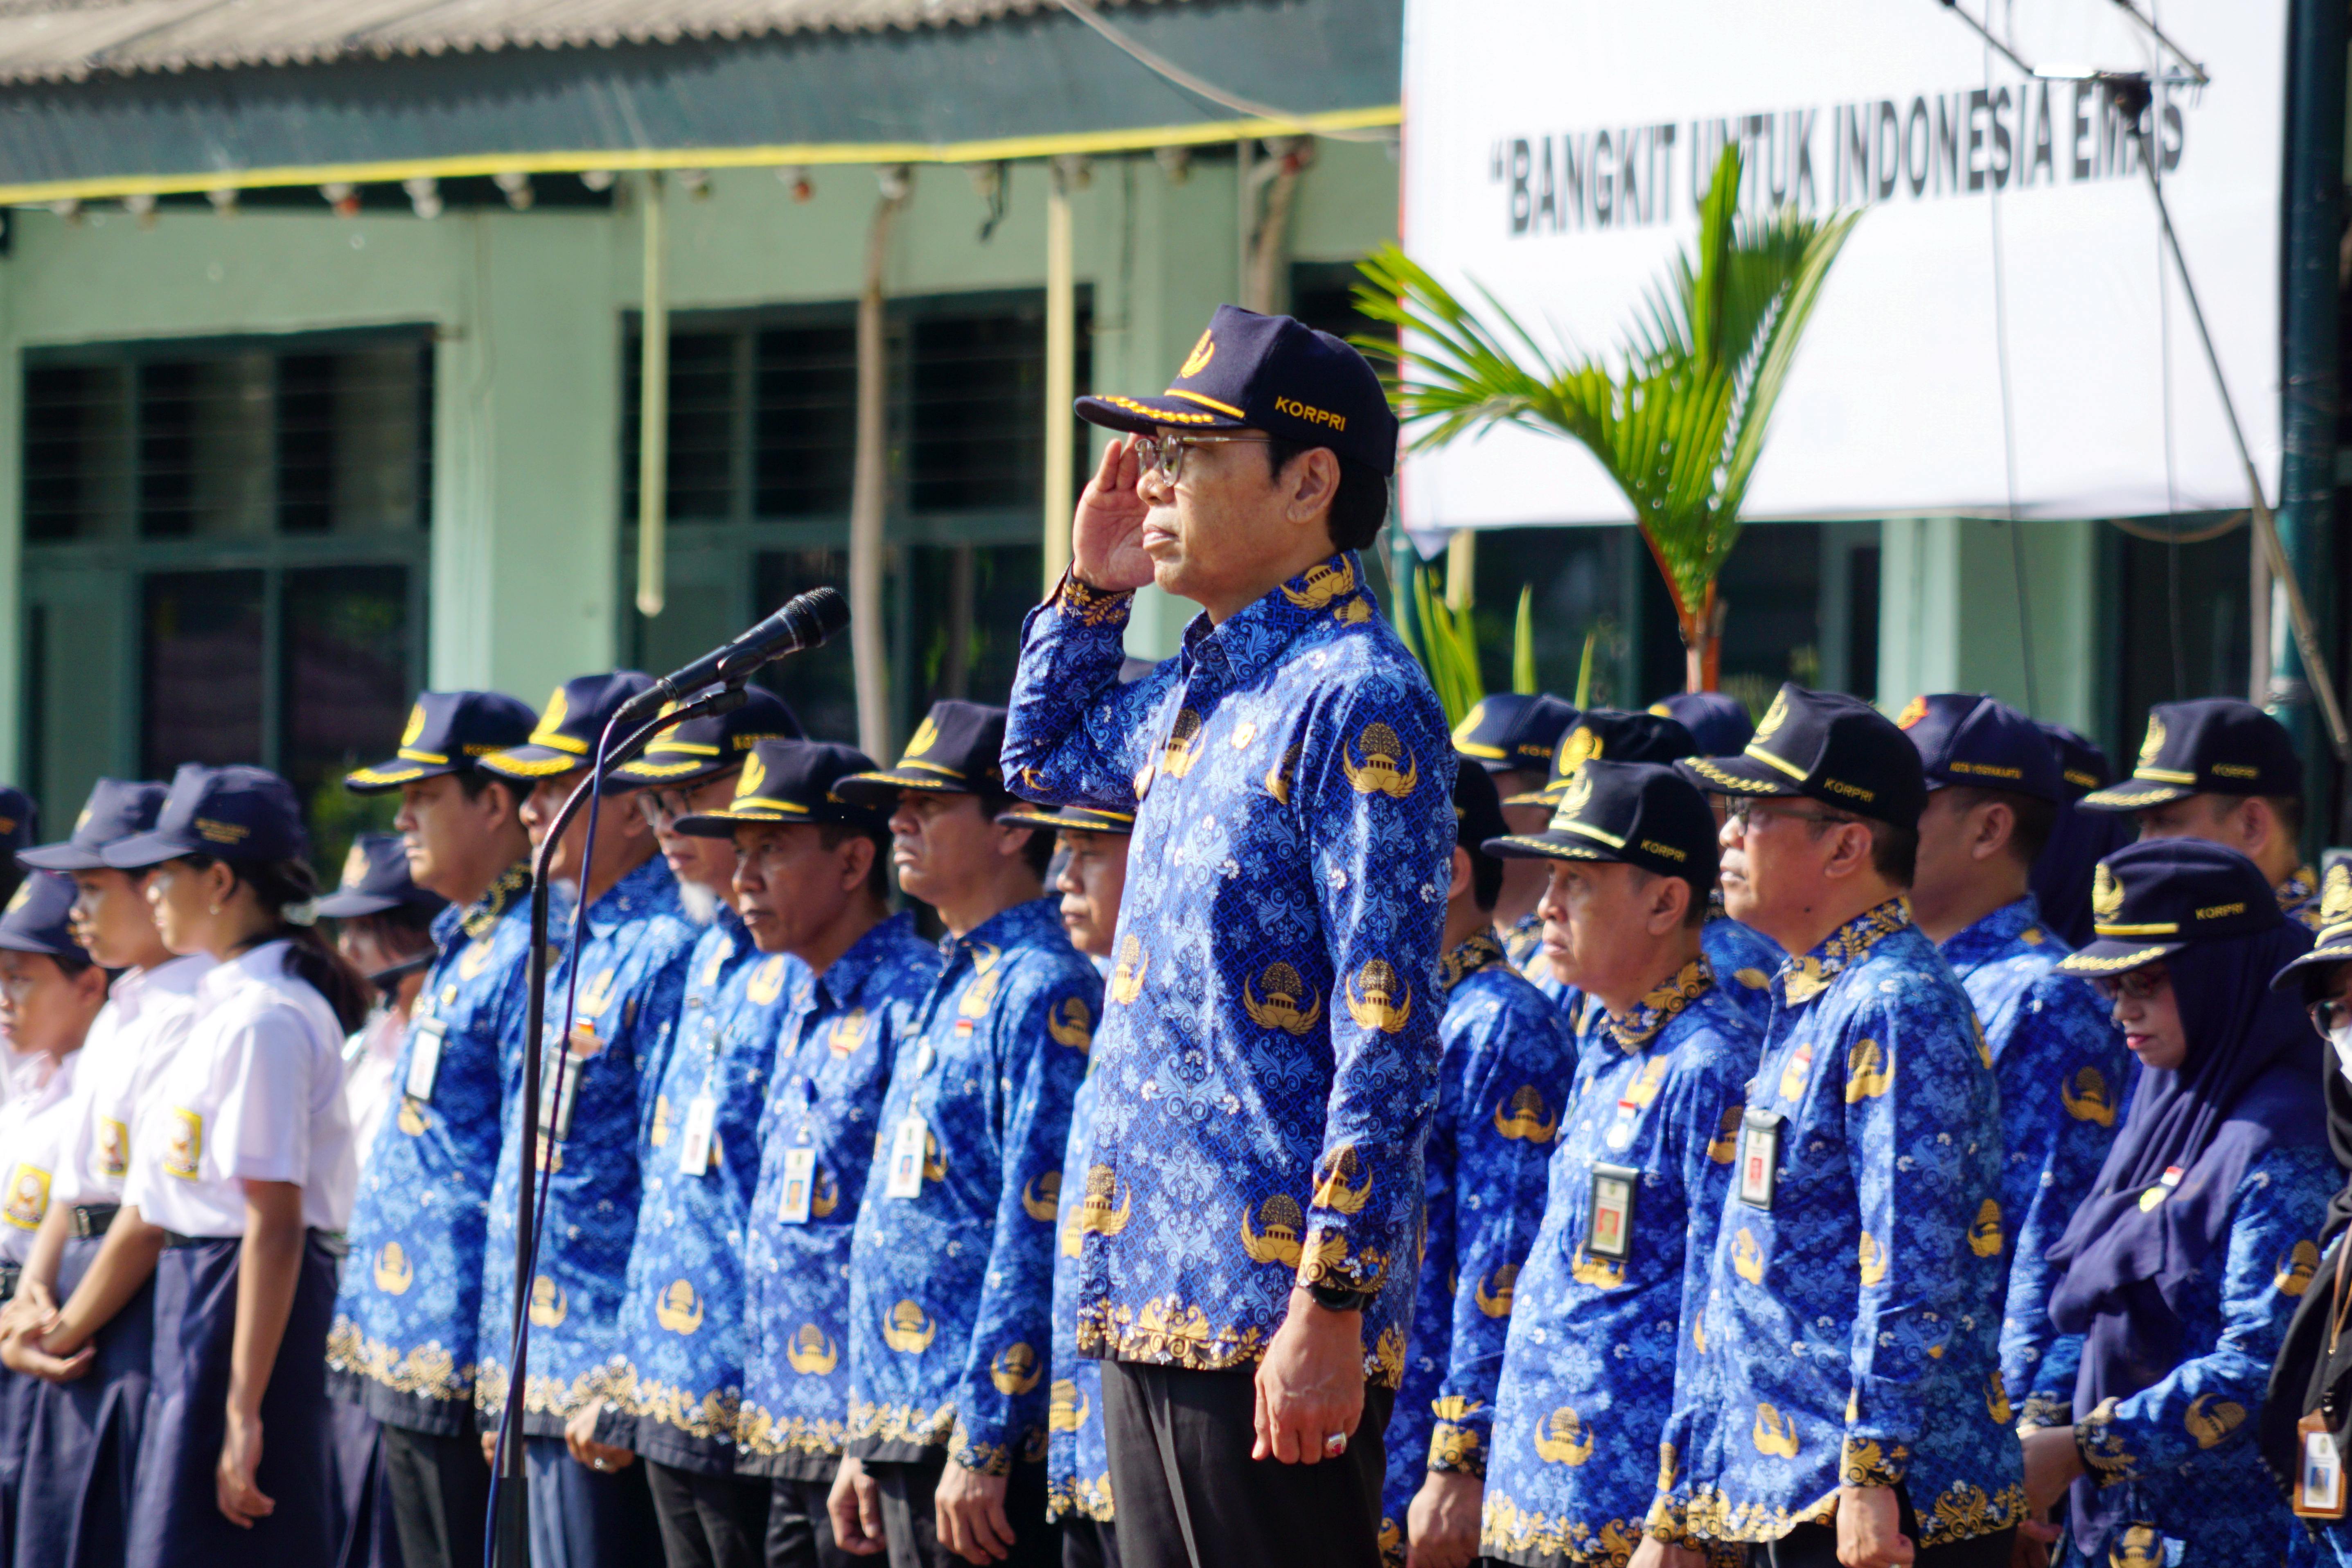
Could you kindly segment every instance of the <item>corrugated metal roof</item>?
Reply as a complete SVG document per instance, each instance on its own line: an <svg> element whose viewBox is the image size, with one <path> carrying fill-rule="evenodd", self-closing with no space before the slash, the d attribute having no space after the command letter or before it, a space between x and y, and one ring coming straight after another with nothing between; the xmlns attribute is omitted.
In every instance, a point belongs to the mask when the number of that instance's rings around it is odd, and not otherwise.
<svg viewBox="0 0 2352 1568"><path fill-rule="evenodd" d="M762 37L806 32L866 33L970 24L1059 8L1056 0L0 0L0 82L79 80L94 76L263 65L314 64L349 58L388 58L527 47L600 47ZM1181 4L1183 0L1097 0L1101 5Z"/></svg>

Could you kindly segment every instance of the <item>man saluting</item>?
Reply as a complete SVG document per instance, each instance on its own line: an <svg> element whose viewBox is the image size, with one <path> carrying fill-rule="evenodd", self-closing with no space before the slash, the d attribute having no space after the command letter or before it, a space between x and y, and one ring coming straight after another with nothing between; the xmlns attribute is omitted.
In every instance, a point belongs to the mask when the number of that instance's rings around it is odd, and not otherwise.
<svg viewBox="0 0 2352 1568"><path fill-rule="evenodd" d="M1028 622L1003 754L1008 788L1034 799L1135 814L1131 871L1100 1031L1096 1136L1079 1212L1079 1352L1101 1360L1112 1486L1127 1568L1206 1563L1369 1563L1376 1560L1383 1430L1402 1371L1414 1286L1423 1142L1433 1103L1441 1001L1434 973L1454 840L1451 746L1434 693L1371 602L1357 556L1383 521L1398 429L1373 373L1352 349L1293 321L1222 307L1164 396L1082 398L1080 416L1130 435L1110 445L1076 513L1072 570ZM1178 656L1130 685L1118 682L1131 592L1149 581L1202 605Z"/></svg>

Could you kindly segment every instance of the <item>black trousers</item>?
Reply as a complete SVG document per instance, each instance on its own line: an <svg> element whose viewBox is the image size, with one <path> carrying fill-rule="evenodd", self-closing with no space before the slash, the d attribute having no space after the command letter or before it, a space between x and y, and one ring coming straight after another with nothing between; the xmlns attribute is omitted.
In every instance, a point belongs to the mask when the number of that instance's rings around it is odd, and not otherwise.
<svg viewBox="0 0 2352 1568"><path fill-rule="evenodd" d="M1343 1457L1309 1465L1253 1460L1255 1389L1253 1371L1206 1372L1107 1361L1101 1366L1112 1494L1117 1498L1118 1549L1125 1568L1370 1568L1381 1563L1379 1533L1385 1457L1382 1436L1394 1402L1392 1391L1367 1387L1363 1415Z"/></svg>
<svg viewBox="0 0 2352 1568"><path fill-rule="evenodd" d="M1062 1568L1122 1568L1114 1523L1066 1514L1060 1523L1063 1532Z"/></svg>
<svg viewBox="0 0 2352 1568"><path fill-rule="evenodd" d="M1839 1568L1836 1529L1833 1522L1801 1524L1778 1542L1750 1544L1748 1558L1749 1568ZM1916 1558L1915 1568L2009 1568L2016 1531L2012 1528L1921 1550ZM1900 1531L1916 1543L1919 1536L1918 1521L1906 1488L1896 1486Z"/></svg>
<svg viewBox="0 0 2352 1568"><path fill-rule="evenodd" d="M773 1479L765 1483L770 1488L765 1552L766 1568L848 1568L864 1562L839 1549L826 1510L832 1481Z"/></svg>
<svg viewBox="0 0 2352 1568"><path fill-rule="evenodd" d="M966 1562L946 1548L936 1532L935 1494L945 1467L944 1450L930 1450L923 1459L904 1463L866 1460L864 1468L878 1487L889 1568L971 1568ZM1003 1568L1060 1568L1059 1530L1045 1519L1046 1480L1043 1462L1014 1463L1004 1507L1014 1534L1013 1548Z"/></svg>
<svg viewBox="0 0 2352 1568"><path fill-rule="evenodd" d="M478 1568L483 1560L490 1474L477 1436L432 1434L386 1425L382 1427L383 1463L400 1552L405 1568Z"/></svg>
<svg viewBox="0 0 2352 1568"><path fill-rule="evenodd" d="M667 1568L761 1568L765 1550L770 1497L769 1485L763 1479L709 1475L644 1459Z"/></svg>

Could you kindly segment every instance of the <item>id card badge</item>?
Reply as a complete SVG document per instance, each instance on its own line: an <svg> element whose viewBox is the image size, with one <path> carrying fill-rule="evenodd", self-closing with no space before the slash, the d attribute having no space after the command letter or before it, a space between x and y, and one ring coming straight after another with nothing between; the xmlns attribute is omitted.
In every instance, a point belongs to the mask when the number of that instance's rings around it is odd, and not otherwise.
<svg viewBox="0 0 2352 1568"><path fill-rule="evenodd" d="M1630 1256L1632 1214L1641 1173L1630 1167L1596 1163L1591 1171L1585 1250L1591 1258L1622 1261Z"/></svg>
<svg viewBox="0 0 2352 1568"><path fill-rule="evenodd" d="M446 1030L446 1024L437 1016L419 1020L403 1091L406 1098L422 1102L431 1102L437 1075L438 1064Z"/></svg>
<svg viewBox="0 0 2352 1568"><path fill-rule="evenodd" d="M580 1081L587 1063L576 1056L550 1064L543 1071L541 1122L548 1136L556 1142L567 1140Z"/></svg>
<svg viewBox="0 0 2352 1568"><path fill-rule="evenodd" d="M913 1199L919 1196L928 1132L926 1124L920 1114L909 1113L900 1120L894 1136L885 1195L892 1199Z"/></svg>
<svg viewBox="0 0 2352 1568"><path fill-rule="evenodd" d="M707 1172L710 1163L717 1107L716 1098L708 1092L698 1094L689 1102L681 1135L678 1172L687 1175L699 1175Z"/></svg>
<svg viewBox="0 0 2352 1568"><path fill-rule="evenodd" d="M788 1225L805 1225L811 1217L815 1159L815 1152L813 1147L802 1146L787 1150L784 1154L782 1194L777 1218L779 1223Z"/></svg>
<svg viewBox="0 0 2352 1568"><path fill-rule="evenodd" d="M1744 1112L1736 1193L1740 1202L1767 1211L1772 1207L1777 1174L1779 1143L1783 1118L1776 1113L1750 1108Z"/></svg>
<svg viewBox="0 0 2352 1568"><path fill-rule="evenodd" d="M2292 1505L2294 1513L2302 1517L2329 1520L2341 1519L2346 1511L2346 1477L2342 1458L2318 1411L2305 1415L2297 1426L2298 1471Z"/></svg>

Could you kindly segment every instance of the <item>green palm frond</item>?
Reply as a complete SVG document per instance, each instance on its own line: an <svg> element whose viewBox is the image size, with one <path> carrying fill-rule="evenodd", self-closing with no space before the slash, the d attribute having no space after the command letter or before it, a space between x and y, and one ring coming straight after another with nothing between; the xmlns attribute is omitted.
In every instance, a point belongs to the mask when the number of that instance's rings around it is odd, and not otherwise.
<svg viewBox="0 0 2352 1568"><path fill-rule="evenodd" d="M1699 237L1650 289L1613 357L1551 351L1483 287L1475 310L1392 245L1362 261L1354 300L1364 315L1403 330L1397 342L1360 337L1357 345L1396 364L1395 395L1417 451L1502 424L1565 436L1585 445L1625 496L1668 584L1687 636L1711 604L1712 586L1738 534L1741 506L1790 365L1830 269L1861 215L1853 211L1813 219L1785 206L1759 216L1738 211L1742 165L1736 145L1726 146L1700 208Z"/></svg>

